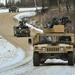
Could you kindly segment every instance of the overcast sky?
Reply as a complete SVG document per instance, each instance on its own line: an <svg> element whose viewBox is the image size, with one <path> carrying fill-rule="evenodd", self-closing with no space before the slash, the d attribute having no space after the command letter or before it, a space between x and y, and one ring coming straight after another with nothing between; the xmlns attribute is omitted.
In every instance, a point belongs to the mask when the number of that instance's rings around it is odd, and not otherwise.
<svg viewBox="0 0 75 75"><path fill-rule="evenodd" d="M0 2L5 4L5 0L0 0Z"/></svg>

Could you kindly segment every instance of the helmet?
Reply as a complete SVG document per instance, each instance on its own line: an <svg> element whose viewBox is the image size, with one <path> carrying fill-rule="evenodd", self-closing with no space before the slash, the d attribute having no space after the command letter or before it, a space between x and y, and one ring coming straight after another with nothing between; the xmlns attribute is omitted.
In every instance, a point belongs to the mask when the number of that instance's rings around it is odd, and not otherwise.
<svg viewBox="0 0 75 75"><path fill-rule="evenodd" d="M54 20L58 19L58 17L56 16L54 16L53 19Z"/></svg>

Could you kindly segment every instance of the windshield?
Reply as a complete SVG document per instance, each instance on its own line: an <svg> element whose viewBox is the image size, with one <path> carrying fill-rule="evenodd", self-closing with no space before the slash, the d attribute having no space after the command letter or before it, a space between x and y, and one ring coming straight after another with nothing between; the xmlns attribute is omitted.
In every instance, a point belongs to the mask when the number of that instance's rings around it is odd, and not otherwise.
<svg viewBox="0 0 75 75"><path fill-rule="evenodd" d="M56 41L64 42L68 41L66 42L69 42L71 41L71 36L56 36Z"/></svg>
<svg viewBox="0 0 75 75"><path fill-rule="evenodd" d="M11 9L17 9L17 7L13 6L12 5Z"/></svg>
<svg viewBox="0 0 75 75"><path fill-rule="evenodd" d="M40 38L40 42L48 42L53 41L53 40L52 36L41 36Z"/></svg>

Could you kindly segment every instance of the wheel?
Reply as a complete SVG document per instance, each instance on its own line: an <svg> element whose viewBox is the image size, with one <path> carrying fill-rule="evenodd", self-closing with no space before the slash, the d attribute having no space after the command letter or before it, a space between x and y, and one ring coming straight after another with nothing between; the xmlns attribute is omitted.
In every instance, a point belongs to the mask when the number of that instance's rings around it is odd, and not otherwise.
<svg viewBox="0 0 75 75"><path fill-rule="evenodd" d="M19 12L19 10L16 11Z"/></svg>
<svg viewBox="0 0 75 75"><path fill-rule="evenodd" d="M74 64L74 56L73 52L69 52L68 55L68 65L73 66Z"/></svg>
<svg viewBox="0 0 75 75"><path fill-rule="evenodd" d="M31 44L32 44L32 39L28 39L28 43Z"/></svg>
<svg viewBox="0 0 75 75"><path fill-rule="evenodd" d="M40 64L39 57L39 53L34 52L33 57L33 65L35 66L39 66Z"/></svg>
<svg viewBox="0 0 75 75"><path fill-rule="evenodd" d="M20 35L16 34L17 37L20 37L18 36Z"/></svg>
<svg viewBox="0 0 75 75"><path fill-rule="evenodd" d="M15 32L14 31L14 36L16 36Z"/></svg>
<svg viewBox="0 0 75 75"><path fill-rule="evenodd" d="M9 9L9 14L11 12Z"/></svg>
<svg viewBox="0 0 75 75"><path fill-rule="evenodd" d="M14 29L14 36L16 36L16 31Z"/></svg>

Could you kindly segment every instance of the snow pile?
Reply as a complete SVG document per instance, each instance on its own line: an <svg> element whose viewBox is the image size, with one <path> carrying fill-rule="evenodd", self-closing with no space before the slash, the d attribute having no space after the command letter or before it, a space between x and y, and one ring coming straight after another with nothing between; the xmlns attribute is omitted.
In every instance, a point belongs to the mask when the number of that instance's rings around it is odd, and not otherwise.
<svg viewBox="0 0 75 75"><path fill-rule="evenodd" d="M47 63L68 63L68 61L66 61L59 59L48 59L44 62Z"/></svg>
<svg viewBox="0 0 75 75"><path fill-rule="evenodd" d="M20 11L35 11L37 9L34 7L32 8L19 8ZM37 7L38 10L42 9L42 7Z"/></svg>
<svg viewBox="0 0 75 75"><path fill-rule="evenodd" d="M0 9L0 13L7 13L8 11L8 9Z"/></svg>
<svg viewBox="0 0 75 75"><path fill-rule="evenodd" d="M35 11L37 9L35 7L31 8L19 8L19 11ZM9 9L0 9L0 13L5 13L9 12ZM39 10L43 7L39 7L37 8Z"/></svg>
<svg viewBox="0 0 75 75"><path fill-rule="evenodd" d="M34 12L24 12L26 13L22 13L15 16L13 17L19 21L21 20L21 18L25 17L29 17L34 16L37 14ZM43 33L43 30L42 30L31 25L27 23L25 24L32 29L34 29L39 32L42 33Z"/></svg>
<svg viewBox="0 0 75 75"><path fill-rule="evenodd" d="M27 23L25 24L32 29L34 29L39 32L42 33L43 33L43 30L42 30L31 25Z"/></svg>
<svg viewBox="0 0 75 75"><path fill-rule="evenodd" d="M25 17L29 17L37 15L36 14L36 12L24 12L26 13L21 13L13 17L16 18L14 19L21 20L21 18Z"/></svg>
<svg viewBox="0 0 75 75"><path fill-rule="evenodd" d="M25 53L21 50L23 49L18 48L18 49L7 41L1 36L0 37L0 69L7 67L11 65L13 65L19 62L25 58Z"/></svg>

